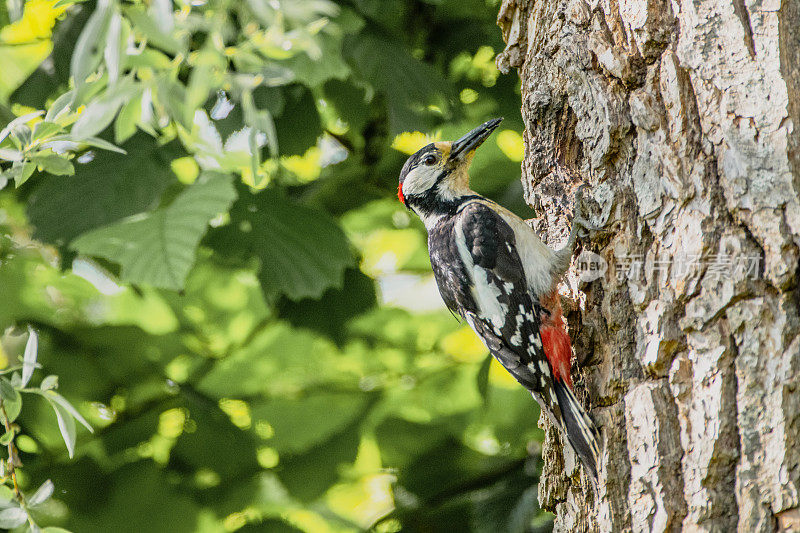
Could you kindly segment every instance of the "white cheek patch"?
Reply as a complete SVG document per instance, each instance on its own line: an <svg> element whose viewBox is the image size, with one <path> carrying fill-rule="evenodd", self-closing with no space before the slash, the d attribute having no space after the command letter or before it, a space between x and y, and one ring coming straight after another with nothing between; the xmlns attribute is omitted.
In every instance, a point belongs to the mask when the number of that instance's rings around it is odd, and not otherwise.
<svg viewBox="0 0 800 533"><path fill-rule="evenodd" d="M407 197L413 195L423 193L434 186L441 171L440 167L434 166L430 166L420 165L410 172L404 180L402 189L403 195Z"/></svg>

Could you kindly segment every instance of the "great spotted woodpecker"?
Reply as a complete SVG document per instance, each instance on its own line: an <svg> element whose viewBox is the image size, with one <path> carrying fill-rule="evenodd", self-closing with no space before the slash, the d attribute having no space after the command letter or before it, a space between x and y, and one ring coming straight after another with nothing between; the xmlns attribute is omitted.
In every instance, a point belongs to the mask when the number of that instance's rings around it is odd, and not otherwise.
<svg viewBox="0 0 800 533"><path fill-rule="evenodd" d="M533 396L547 415L567 438L591 477L596 481L600 452L598 431L572 391L570 339L564 327L564 320L556 285L569 266L579 227L590 227L580 216L580 201L576 196L576 213L568 243L562 250L554 251L547 247L524 221L498 204L469 189L468 169L476 150L497 127L502 119L493 119L481 125L454 142L435 142L424 147L409 157L401 171L398 190L398 199L422 219L428 232L428 245L433 272L442 298L450 309L462 316L483 341L491 353Z"/></svg>

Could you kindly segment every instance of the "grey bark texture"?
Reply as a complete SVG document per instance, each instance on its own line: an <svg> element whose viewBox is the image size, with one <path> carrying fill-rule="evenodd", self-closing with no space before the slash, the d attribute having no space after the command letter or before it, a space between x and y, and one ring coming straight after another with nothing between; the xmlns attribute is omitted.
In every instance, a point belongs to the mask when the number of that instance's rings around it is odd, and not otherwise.
<svg viewBox="0 0 800 533"><path fill-rule="evenodd" d="M546 420L545 467L538 496L543 507L556 513L555 531L670 531L751 532L800 531L800 188L800 0L503 0L498 20L508 46L496 59L501 70L519 69L527 151L522 176L527 201L538 211L534 226L555 246L565 235L576 184L586 183L590 221L604 229L583 240L583 247L602 256L609 265L607 274L593 282L578 281L573 274L565 285L570 333L574 340L576 389L602 430L605 449L597 494Z"/></svg>

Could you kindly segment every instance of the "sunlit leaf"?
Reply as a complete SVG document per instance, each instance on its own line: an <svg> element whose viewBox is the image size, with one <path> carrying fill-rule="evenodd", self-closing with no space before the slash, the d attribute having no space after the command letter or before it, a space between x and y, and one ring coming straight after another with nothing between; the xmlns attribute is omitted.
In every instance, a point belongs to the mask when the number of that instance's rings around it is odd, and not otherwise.
<svg viewBox="0 0 800 533"><path fill-rule="evenodd" d="M68 452L70 459L74 456L76 437L76 430L75 421L68 411L56 402L49 400L50 405L53 409L57 419L58 427Z"/></svg>
<svg viewBox="0 0 800 533"><path fill-rule="evenodd" d="M29 327L28 329L29 335L25 348L22 365L21 384L20 386L24 388L30 380L31 377L35 368L38 354L38 335L36 331Z"/></svg>
<svg viewBox="0 0 800 533"><path fill-rule="evenodd" d="M85 88L87 78L95 69L100 61L103 53L103 40L113 12L111 0L99 0L95 9L81 33L76 43L71 60L70 73L76 88L75 98L80 102Z"/></svg>
<svg viewBox="0 0 800 533"><path fill-rule="evenodd" d="M21 525L27 521L27 513L22 509L18 507L12 507L0 511L0 528L12 529Z"/></svg>
<svg viewBox="0 0 800 533"><path fill-rule="evenodd" d="M160 13L151 11L147 12L139 5L127 6L124 10L125 15L130 19L136 29L144 35L153 46L172 54L177 54L182 50L183 44L180 40L176 39L169 30L169 21L172 17L171 10L168 16L164 16Z"/></svg>
<svg viewBox="0 0 800 533"><path fill-rule="evenodd" d="M114 85L109 87L106 93L101 97L96 98L91 101L72 127L71 134L75 141L82 141L92 138L104 130L109 126L123 104L133 97L137 89L132 80L126 78Z"/></svg>
<svg viewBox="0 0 800 533"><path fill-rule="evenodd" d="M128 30L127 23L125 23L123 32L123 19L116 10L111 17L106 37L106 42L104 50L104 57L105 63L108 69L109 82L113 84L120 76L121 66L127 45Z"/></svg>
<svg viewBox="0 0 800 533"><path fill-rule="evenodd" d="M47 400L58 405L73 418L82 424L85 428L91 432L93 432L93 428L91 426L75 408L61 395L51 390L47 390L42 394Z"/></svg>
<svg viewBox="0 0 800 533"><path fill-rule="evenodd" d="M73 175L75 171L73 164L66 157L50 153L50 154L45 153L41 155L37 154L30 159L34 163L44 171L54 175Z"/></svg>
<svg viewBox="0 0 800 533"><path fill-rule="evenodd" d="M35 124L33 131L32 140L35 141L45 139L61 131L62 127L59 125L52 122L48 122L46 119Z"/></svg>
<svg viewBox="0 0 800 533"><path fill-rule="evenodd" d="M54 485L51 480L48 479L39 487L33 495L29 497L27 502L29 506L34 506L39 505L45 502L53 495L54 489Z"/></svg>
<svg viewBox="0 0 800 533"><path fill-rule="evenodd" d="M496 140L497 144L503 153L511 160L515 162L520 162L523 160L525 153L524 143L521 135L513 130L502 130L497 135Z"/></svg>
<svg viewBox="0 0 800 533"><path fill-rule="evenodd" d="M50 390L58 388L58 376L52 375L47 375L42 381L40 385L40 389L45 390Z"/></svg>
<svg viewBox="0 0 800 533"><path fill-rule="evenodd" d="M418 132L404 132L396 136L395 137L392 142L392 148L401 152L409 155L414 153L424 146L441 139L441 135L433 135L433 136L416 131Z"/></svg>
<svg viewBox="0 0 800 533"><path fill-rule="evenodd" d="M63 7L57 6L53 0L33 0L24 3L24 10L20 19L5 27L0 30L0 85L0 101L5 101L12 92L16 90L46 57L51 52L53 45L50 39L52 30L57 18L63 11Z"/></svg>

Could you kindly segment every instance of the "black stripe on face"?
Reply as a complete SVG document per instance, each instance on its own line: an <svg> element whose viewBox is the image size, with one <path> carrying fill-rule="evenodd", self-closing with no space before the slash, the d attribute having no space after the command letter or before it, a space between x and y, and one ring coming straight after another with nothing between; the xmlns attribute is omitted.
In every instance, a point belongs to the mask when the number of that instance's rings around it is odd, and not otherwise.
<svg viewBox="0 0 800 533"><path fill-rule="evenodd" d="M408 202L418 214L427 215L447 215L451 216L455 215L464 204L472 200L484 198L477 195L469 195L457 197L451 200L445 200L435 194L413 195L407 198Z"/></svg>

